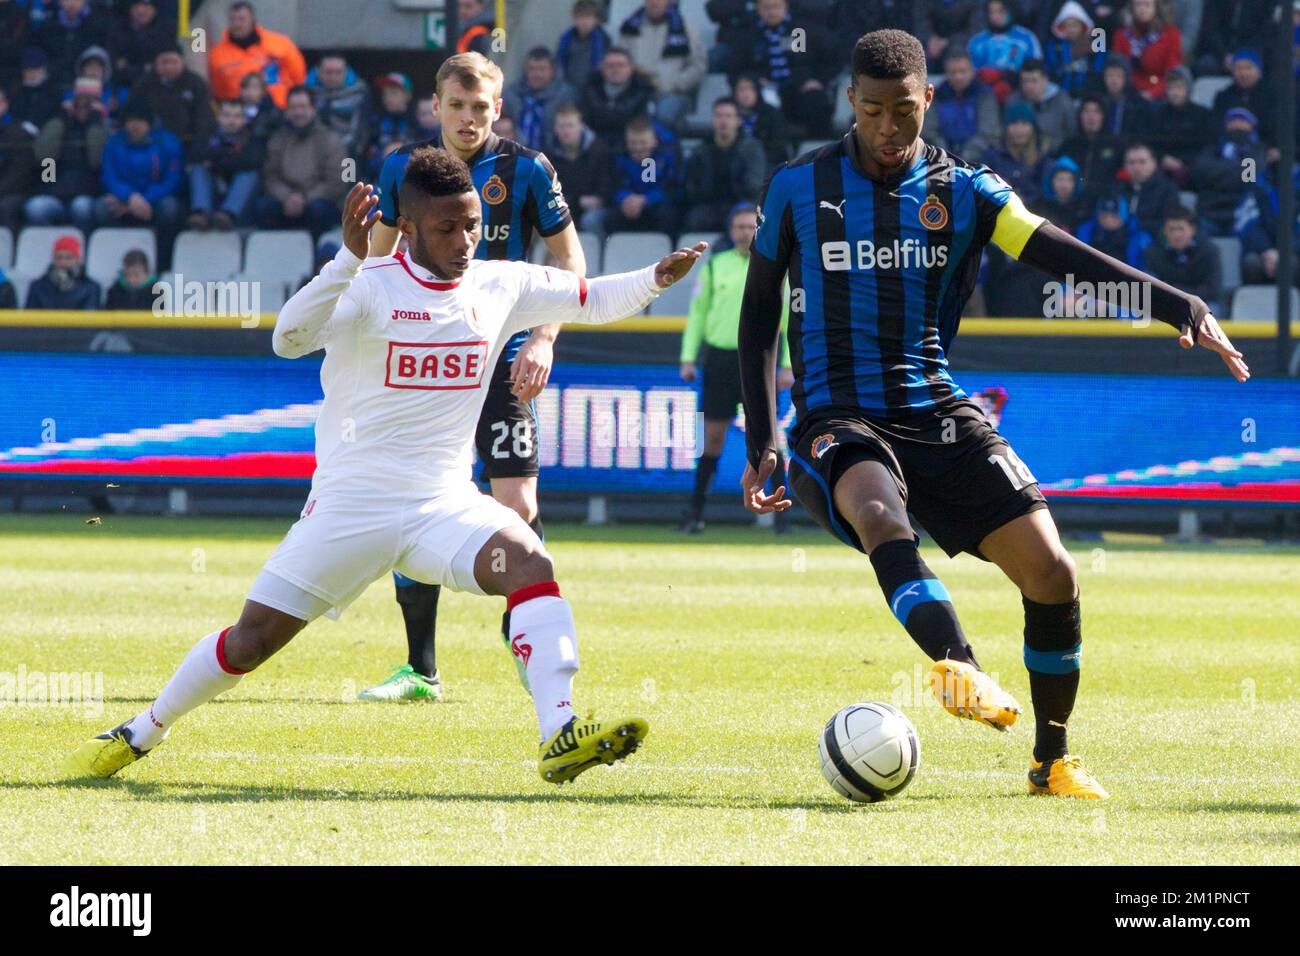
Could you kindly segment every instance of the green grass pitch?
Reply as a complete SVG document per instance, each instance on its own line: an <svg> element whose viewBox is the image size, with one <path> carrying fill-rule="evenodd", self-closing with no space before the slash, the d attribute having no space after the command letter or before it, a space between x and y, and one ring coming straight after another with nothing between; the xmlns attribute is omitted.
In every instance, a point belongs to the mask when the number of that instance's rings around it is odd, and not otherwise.
<svg viewBox="0 0 1300 956"><path fill-rule="evenodd" d="M575 690L580 710L645 716L653 731L634 758L558 790L537 777L534 715L496 631L503 602L448 593L441 603L439 658L449 696L438 704L359 704L353 696L405 658L399 615L388 581L377 582L339 622L319 621L229 695L190 714L152 756L104 785L69 785L57 778L62 756L86 738L144 708L198 637L234 621L247 588L289 521L52 517L0 518L0 630L0 733L0 864L541 863L1053 863L1299 863L1295 643L1300 611L1300 550L1245 545L1192 548L1072 541L1084 598L1084 677L1071 729L1072 747L1113 794L1106 804L1032 797L1024 792L1032 719L1005 736L942 712L922 688L923 658L888 613L865 559L811 529L782 540L752 528L716 530L689 542L665 528L548 526L549 545L578 621L582 667ZM818 771L817 734L836 709L862 699L901 705L920 731L922 765L908 792L882 805L854 806L833 793ZM1028 708L1019 596L996 569L967 556L952 562L927 546L926 559L947 584L982 662ZM103 703L42 704L32 682L74 672L102 676ZM15 703L20 676L31 699Z"/></svg>

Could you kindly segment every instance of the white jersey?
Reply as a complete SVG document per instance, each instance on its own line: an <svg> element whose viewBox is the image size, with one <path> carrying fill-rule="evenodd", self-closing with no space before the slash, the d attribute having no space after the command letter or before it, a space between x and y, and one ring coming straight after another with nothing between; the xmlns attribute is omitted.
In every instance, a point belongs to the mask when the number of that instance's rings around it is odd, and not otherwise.
<svg viewBox="0 0 1300 956"><path fill-rule="evenodd" d="M320 376L325 399L316 426L316 467L311 494L325 490L426 496L470 479L475 431L492 370L506 341L517 332L547 323L611 321L638 312L659 292L652 267L638 272L588 281L564 270L504 260L473 260L458 281L440 280L402 255L361 260L345 248L283 308L274 333L276 354L294 358L323 347L326 353ZM591 294L604 287L603 298Z"/></svg>

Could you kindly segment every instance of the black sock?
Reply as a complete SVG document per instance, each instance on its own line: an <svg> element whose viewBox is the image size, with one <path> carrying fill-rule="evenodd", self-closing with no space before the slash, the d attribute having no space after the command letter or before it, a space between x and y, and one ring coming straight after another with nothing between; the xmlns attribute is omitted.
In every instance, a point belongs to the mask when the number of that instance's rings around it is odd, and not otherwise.
<svg viewBox="0 0 1300 956"><path fill-rule="evenodd" d="M1036 724L1035 760L1045 763L1068 753L1066 724L1074 706L1080 675L1081 647L1081 618L1079 600L1061 604L1040 604L1024 597L1025 620L1024 639L1024 660L1028 671Z"/></svg>
<svg viewBox="0 0 1300 956"><path fill-rule="evenodd" d="M534 531L538 538L544 542L545 538L544 526L539 513L529 524L530 528Z"/></svg>
<svg viewBox="0 0 1300 956"><path fill-rule="evenodd" d="M408 664L418 673L430 679L436 673L435 634L437 608L441 587L417 582L410 583L396 587L396 598L402 612L406 629L408 648Z"/></svg>
<svg viewBox="0 0 1300 956"><path fill-rule="evenodd" d="M978 667L973 651L966 640L947 591L922 560L914 540L894 540L878 546L869 556L889 607L919 647L933 660L951 659L967 661Z"/></svg>
<svg viewBox="0 0 1300 956"><path fill-rule="evenodd" d="M697 520L702 516L706 496L712 483L719 459L717 455L702 454L697 461L694 488L691 499L690 510L691 516Z"/></svg>

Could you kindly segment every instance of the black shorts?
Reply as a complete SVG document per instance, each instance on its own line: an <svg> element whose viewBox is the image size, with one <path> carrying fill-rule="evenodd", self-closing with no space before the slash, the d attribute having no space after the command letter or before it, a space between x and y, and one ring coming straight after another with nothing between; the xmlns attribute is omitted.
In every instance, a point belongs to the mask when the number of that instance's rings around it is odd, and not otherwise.
<svg viewBox="0 0 1300 956"><path fill-rule="evenodd" d="M963 397L896 422L838 409L813 413L791 433L790 482L793 492L821 526L851 546L866 552L851 525L832 503L835 484L848 468L862 460L878 461L891 472L907 510L950 557L965 551L982 558L977 546L991 532L1017 517L1048 506L1035 478L975 403Z"/></svg>
<svg viewBox="0 0 1300 956"><path fill-rule="evenodd" d="M704 357L702 372L702 413L706 421L731 421L737 415L737 408L742 399L738 354L736 350L720 349L709 347Z"/></svg>
<svg viewBox="0 0 1300 956"><path fill-rule="evenodd" d="M476 451L482 466L480 477L489 480L495 478L536 477L539 473L538 434L535 410L532 402L521 401L512 393L509 378L512 361L505 359L504 354L492 372L485 401L476 430Z"/></svg>

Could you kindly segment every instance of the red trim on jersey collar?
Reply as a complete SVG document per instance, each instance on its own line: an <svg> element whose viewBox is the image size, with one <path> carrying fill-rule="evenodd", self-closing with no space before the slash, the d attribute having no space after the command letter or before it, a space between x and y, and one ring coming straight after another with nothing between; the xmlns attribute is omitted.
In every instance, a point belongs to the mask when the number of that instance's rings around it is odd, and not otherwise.
<svg viewBox="0 0 1300 956"><path fill-rule="evenodd" d="M520 604L544 596L561 597L557 581L552 580L535 584L516 590L507 597L507 612L511 611Z"/></svg>
<svg viewBox="0 0 1300 956"><path fill-rule="evenodd" d="M403 252L396 252L395 257L402 266L403 266L410 277L423 286L427 288L440 291L444 291L456 288L459 284L459 279L446 282L439 282L422 279L413 272Z"/></svg>

